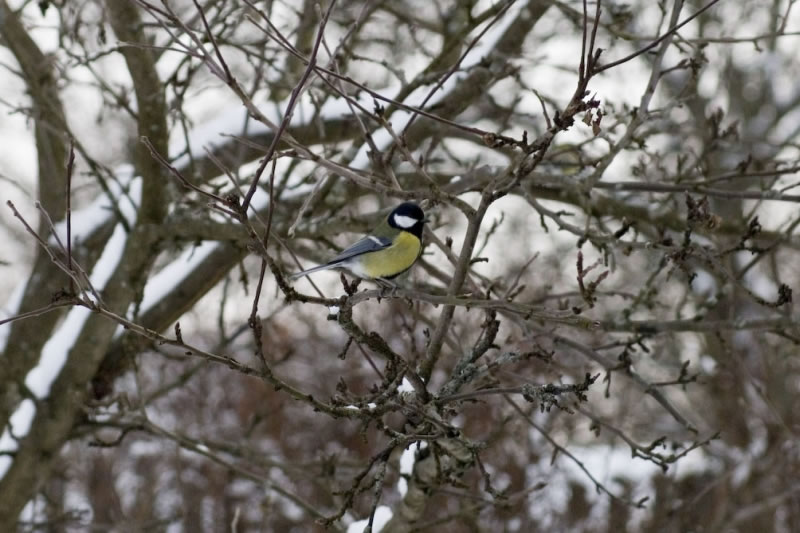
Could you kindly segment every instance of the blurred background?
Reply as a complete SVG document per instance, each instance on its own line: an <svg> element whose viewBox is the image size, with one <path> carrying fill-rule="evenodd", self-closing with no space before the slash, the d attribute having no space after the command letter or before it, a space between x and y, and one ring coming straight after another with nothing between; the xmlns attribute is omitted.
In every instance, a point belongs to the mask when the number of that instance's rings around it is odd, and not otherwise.
<svg viewBox="0 0 800 533"><path fill-rule="evenodd" d="M798 31L795 1L648 2L343 0L293 1L0 0L0 197L0 321L0 530L43 531L496 531L795 531L800 523L800 427L793 407L800 388L798 312L793 300L800 244ZM363 281L349 297L338 272L323 272L287 285L283 277L326 260L366 232L403 199L420 202L429 218L422 257L391 295Z"/></svg>

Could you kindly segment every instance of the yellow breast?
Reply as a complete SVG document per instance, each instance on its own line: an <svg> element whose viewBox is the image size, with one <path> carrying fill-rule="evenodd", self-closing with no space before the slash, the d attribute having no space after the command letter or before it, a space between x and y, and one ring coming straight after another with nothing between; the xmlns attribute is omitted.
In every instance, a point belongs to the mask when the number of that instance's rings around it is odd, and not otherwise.
<svg viewBox="0 0 800 533"><path fill-rule="evenodd" d="M365 277L376 278L390 278L398 275L409 269L417 259L421 251L421 242L416 236L407 232L401 232L390 247L376 252L365 254L361 257L360 266Z"/></svg>

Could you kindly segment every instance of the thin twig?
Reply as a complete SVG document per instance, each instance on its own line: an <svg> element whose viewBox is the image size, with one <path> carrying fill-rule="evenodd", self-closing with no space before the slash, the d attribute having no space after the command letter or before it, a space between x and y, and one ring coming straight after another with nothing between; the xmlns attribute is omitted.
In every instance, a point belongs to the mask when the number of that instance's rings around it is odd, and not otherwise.
<svg viewBox="0 0 800 533"><path fill-rule="evenodd" d="M296 105L316 64L317 55L320 47L325 28L333 9L336 4L336 0L331 0L324 17L320 23L317 34L307 66L299 81L293 89L285 110L283 119L273 137L272 141L262 162L259 166L255 174L251 185L246 195L242 204L242 213L245 214L252 198L256 191L260 177L275 152L283 134L290 122Z"/></svg>
<svg viewBox="0 0 800 533"><path fill-rule="evenodd" d="M626 506L638 508L643 508L648 496L637 501L630 500L626 498L618 496L612 492L603 484L595 478L593 474L587 469L585 465L563 446L559 445L545 429L534 421L531 418L527 413L508 396L504 396L505 399L527 424L534 428L554 447L557 452L568 457L591 480L596 489L606 494L614 500Z"/></svg>
<svg viewBox="0 0 800 533"><path fill-rule="evenodd" d="M34 317L37 317L62 307L67 307L75 305L75 301L71 299L54 302L40 308L23 313L17 314L5 319L0 319L0 326L9 323Z"/></svg>
<svg viewBox="0 0 800 533"><path fill-rule="evenodd" d="M711 0L711 1L685 20L676 25L671 28L661 36L654 40L646 46L620 59L601 66L594 69L593 74L597 74L627 62L645 53L655 47L664 40L671 36L684 26L715 5L720 0Z"/></svg>

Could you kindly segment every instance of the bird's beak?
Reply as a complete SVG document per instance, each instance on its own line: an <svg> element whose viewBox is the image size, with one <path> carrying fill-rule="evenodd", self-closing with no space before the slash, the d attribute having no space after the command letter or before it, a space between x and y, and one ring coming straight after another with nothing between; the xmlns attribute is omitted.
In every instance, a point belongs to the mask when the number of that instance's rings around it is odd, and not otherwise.
<svg viewBox="0 0 800 533"><path fill-rule="evenodd" d="M423 224L430 223L431 220L427 217L426 217L422 219Z"/></svg>

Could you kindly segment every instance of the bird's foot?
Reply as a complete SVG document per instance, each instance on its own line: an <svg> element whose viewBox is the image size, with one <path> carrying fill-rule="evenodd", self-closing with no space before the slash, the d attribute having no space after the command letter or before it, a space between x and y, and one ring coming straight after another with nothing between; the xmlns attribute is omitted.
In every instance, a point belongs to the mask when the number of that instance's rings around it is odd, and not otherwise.
<svg viewBox="0 0 800 533"><path fill-rule="evenodd" d="M399 288L397 284L396 284L390 280L383 278L376 278L375 280L377 284L381 287L381 292L380 297L389 297L393 298L396 297L396 293Z"/></svg>

